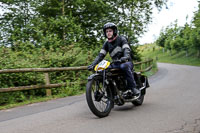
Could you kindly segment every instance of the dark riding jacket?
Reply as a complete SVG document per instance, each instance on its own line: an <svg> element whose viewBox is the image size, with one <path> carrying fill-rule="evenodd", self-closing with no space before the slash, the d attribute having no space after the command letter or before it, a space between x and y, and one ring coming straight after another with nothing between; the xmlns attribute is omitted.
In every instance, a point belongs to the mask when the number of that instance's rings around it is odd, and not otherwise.
<svg viewBox="0 0 200 133"><path fill-rule="evenodd" d="M119 60L123 57L126 58L127 61L132 61L130 54L131 50L126 38L122 36L117 36L117 38L113 41L112 42L106 41L103 45L102 49L101 49L99 54L95 59L92 64L93 66L97 64L103 60L107 53L109 53L113 61L114 60Z"/></svg>

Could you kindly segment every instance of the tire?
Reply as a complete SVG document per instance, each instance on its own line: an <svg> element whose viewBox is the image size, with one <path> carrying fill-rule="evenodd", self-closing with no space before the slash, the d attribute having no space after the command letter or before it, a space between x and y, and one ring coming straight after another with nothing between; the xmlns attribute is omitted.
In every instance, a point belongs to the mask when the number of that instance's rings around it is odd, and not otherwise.
<svg viewBox="0 0 200 133"><path fill-rule="evenodd" d="M132 102L135 106L139 106L143 104L144 99L144 95L141 95L138 99Z"/></svg>
<svg viewBox="0 0 200 133"><path fill-rule="evenodd" d="M89 107L93 114L99 117L100 118L108 116L111 110L114 105L113 101L111 99L112 95L111 90L107 87L106 86L104 90L102 86L103 86L102 78L97 78L99 79L94 78L93 79L88 81L86 88L86 97L87 103Z"/></svg>

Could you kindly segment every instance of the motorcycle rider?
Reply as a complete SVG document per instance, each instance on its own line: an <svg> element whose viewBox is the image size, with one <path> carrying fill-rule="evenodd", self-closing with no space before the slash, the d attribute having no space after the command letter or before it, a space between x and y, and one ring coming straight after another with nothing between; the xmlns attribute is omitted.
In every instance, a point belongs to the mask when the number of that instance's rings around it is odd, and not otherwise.
<svg viewBox="0 0 200 133"><path fill-rule="evenodd" d="M122 36L118 36L118 31L117 26L113 23L109 23L111 22L104 24L103 30L104 36L108 39L103 45L102 49L101 49L99 54L96 58L91 65L88 66L88 70L93 70L96 65L103 60L107 53L108 51L113 61L116 60L120 60L121 63L115 63L111 65L111 68L118 68L122 70L124 72L126 80L127 80L127 89L129 89L132 91L132 95L139 95L140 93L141 92L137 89L136 88L136 84L133 75L132 71L133 67L132 59L130 54L131 50L126 38Z"/></svg>

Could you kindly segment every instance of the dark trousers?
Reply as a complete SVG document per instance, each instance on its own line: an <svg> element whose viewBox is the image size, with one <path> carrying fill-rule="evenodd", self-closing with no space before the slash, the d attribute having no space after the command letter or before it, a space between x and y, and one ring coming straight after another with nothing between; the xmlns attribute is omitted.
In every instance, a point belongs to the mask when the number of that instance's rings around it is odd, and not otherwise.
<svg viewBox="0 0 200 133"><path fill-rule="evenodd" d="M124 73L124 75L127 81L127 89L133 89L131 88L136 87L136 85L133 74L132 70L133 68L133 64L130 60L130 62L120 63L116 63L111 65L109 68L117 68L121 69Z"/></svg>

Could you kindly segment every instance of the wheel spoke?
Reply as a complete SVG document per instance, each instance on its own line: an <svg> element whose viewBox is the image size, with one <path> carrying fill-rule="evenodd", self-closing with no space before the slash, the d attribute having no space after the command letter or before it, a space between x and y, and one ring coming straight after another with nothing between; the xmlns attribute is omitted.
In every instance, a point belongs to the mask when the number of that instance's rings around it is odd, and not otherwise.
<svg viewBox="0 0 200 133"><path fill-rule="evenodd" d="M104 90L105 90L103 87L103 86L102 82L96 81L95 82L93 87L92 85L92 98L95 106L100 112L104 112L106 109L108 105L108 101L107 94ZM97 92L97 91L101 94L103 94L103 96L100 101L96 101L95 96L95 92Z"/></svg>

